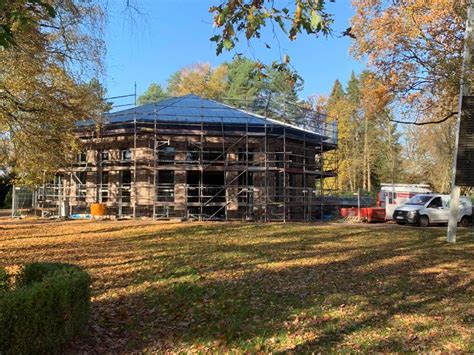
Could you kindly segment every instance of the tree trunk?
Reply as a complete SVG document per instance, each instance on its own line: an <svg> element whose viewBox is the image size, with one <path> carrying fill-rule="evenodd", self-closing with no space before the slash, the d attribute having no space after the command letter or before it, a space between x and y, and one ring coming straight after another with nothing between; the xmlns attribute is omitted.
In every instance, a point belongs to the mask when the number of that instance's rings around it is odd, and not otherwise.
<svg viewBox="0 0 474 355"><path fill-rule="evenodd" d="M370 157L367 157L367 191L371 192L371 172Z"/></svg>
<svg viewBox="0 0 474 355"><path fill-rule="evenodd" d="M391 181L392 185L394 183L395 163L395 156L393 148L392 137L392 132L391 128L390 121L387 121L388 129L388 141L389 145L390 165L390 173Z"/></svg>
<svg viewBox="0 0 474 355"><path fill-rule="evenodd" d="M353 170L349 168L348 175L349 188L352 193L354 190L354 188L352 176L352 171L350 170Z"/></svg>
<svg viewBox="0 0 474 355"><path fill-rule="evenodd" d="M369 166L368 157L368 117L369 116L365 115L364 122L365 123L364 130L364 142L363 157L364 161L363 166L364 164L363 175L363 188L364 190L368 190L369 180L369 173L368 164Z"/></svg>

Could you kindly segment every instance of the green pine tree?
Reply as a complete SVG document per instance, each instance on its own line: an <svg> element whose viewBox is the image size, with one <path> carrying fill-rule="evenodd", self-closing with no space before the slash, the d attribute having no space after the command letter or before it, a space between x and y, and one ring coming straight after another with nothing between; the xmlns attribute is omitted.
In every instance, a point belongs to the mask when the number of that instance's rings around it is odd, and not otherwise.
<svg viewBox="0 0 474 355"><path fill-rule="evenodd" d="M336 79L331 90L327 105L329 107L333 106L336 102L344 98L345 96L344 90L339 80L337 79Z"/></svg>
<svg viewBox="0 0 474 355"><path fill-rule="evenodd" d="M152 83L144 93L138 97L137 102L140 105L142 105L150 103L155 103L160 101L166 98L167 94L165 90L160 85L156 83Z"/></svg>
<svg viewBox="0 0 474 355"><path fill-rule="evenodd" d="M356 76L354 72L355 71L352 71L350 80L349 81L347 87L347 99L356 104L359 104L360 100L359 80Z"/></svg>
<svg viewBox="0 0 474 355"><path fill-rule="evenodd" d="M233 100L238 100L251 101L255 100L262 90L264 85L263 81L259 79L256 73L256 62L244 57L238 57L226 65L228 69L227 76L228 83L229 85L226 93L226 97Z"/></svg>

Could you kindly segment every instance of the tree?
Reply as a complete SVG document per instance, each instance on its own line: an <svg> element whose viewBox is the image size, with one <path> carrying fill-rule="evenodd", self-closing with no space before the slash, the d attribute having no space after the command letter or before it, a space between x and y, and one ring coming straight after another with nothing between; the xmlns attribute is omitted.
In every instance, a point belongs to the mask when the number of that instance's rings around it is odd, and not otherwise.
<svg viewBox="0 0 474 355"><path fill-rule="evenodd" d="M298 74L296 71L288 69L280 69L268 68L267 73L263 80L264 81L263 88L264 95L267 96L272 93L273 99L288 103L296 103L299 101L298 96L298 92L302 90L304 85L304 81Z"/></svg>
<svg viewBox="0 0 474 355"><path fill-rule="evenodd" d="M378 148L380 140L380 124L386 116L387 108L390 101L390 97L387 93L385 87L373 72L365 71L360 75L359 82L360 100L359 104L362 117L364 130L363 137L363 179L362 188L368 191L372 191L374 173L373 169L377 156L380 152Z"/></svg>
<svg viewBox="0 0 474 355"><path fill-rule="evenodd" d="M303 102L298 98L298 93L303 87L303 81L296 71L286 66L281 68L276 69L272 66L267 66L257 61L252 61L245 58L236 58L230 63L226 63L227 68L232 70L232 75L227 77L229 82L226 98L230 100L232 104L245 107L263 115L278 119L296 123L303 117L302 106ZM247 74L249 75L248 80L244 80ZM235 93L238 97L234 97Z"/></svg>
<svg viewBox="0 0 474 355"><path fill-rule="evenodd" d="M356 38L353 50L356 57L367 57L372 70L375 71L395 100L401 116L405 122L427 123L427 116L431 117L430 122L436 122L448 119L454 115L457 109L457 97L459 90L465 14L466 10L465 1L440 0L436 1L414 0L387 2L380 0L369 1L354 0L356 13L352 19L352 32Z"/></svg>
<svg viewBox="0 0 474 355"><path fill-rule="evenodd" d="M11 190L12 186L11 181L12 181L12 177L7 174L1 173L0 174L0 208L10 208L11 206Z"/></svg>
<svg viewBox="0 0 474 355"><path fill-rule="evenodd" d="M43 11L29 11L28 26L11 26L13 41L0 52L1 79L0 84L0 143L1 147L0 166L10 166L17 179L30 184L40 183L43 178L68 167L73 152L79 150L79 143L74 133L77 120L98 118L103 108L104 103L94 83L88 83L83 78L92 77L99 72L103 43L98 36L102 15L101 9L92 2L69 1L51 3L54 8L54 17L46 16ZM23 6L29 1L8 1L7 9L12 11Z"/></svg>
<svg viewBox="0 0 474 355"><path fill-rule="evenodd" d="M402 156L402 145L400 144L401 134L397 129L397 124L391 121L389 117L385 117L382 115L378 121L378 125L379 139L374 139L374 142L377 154L375 155L374 164L376 173L373 177L376 186L380 186L380 183L397 183L405 181L406 177L403 168L404 160Z"/></svg>
<svg viewBox="0 0 474 355"><path fill-rule="evenodd" d="M355 179L353 177L352 170L353 160L358 157L354 152L353 144L354 140L354 128L350 121L351 117L352 107L351 103L343 96L338 95L343 92L338 89L340 82L336 81L333 86L333 89L326 103L325 108L330 121L334 120L337 122L338 140L338 150L336 156L338 163L338 171L337 188L341 191L354 191L356 187ZM326 154L333 154L335 153L329 152ZM331 159L336 159L333 157L328 157Z"/></svg>
<svg viewBox="0 0 474 355"><path fill-rule="evenodd" d="M106 100L106 95L107 91L97 78L92 78L90 81L84 84L80 84L93 98L94 103L91 107L93 117L100 118L103 113L109 112L112 108L113 104Z"/></svg>
<svg viewBox="0 0 474 355"><path fill-rule="evenodd" d="M361 163L360 160L361 155L359 152L359 120L357 115L357 105L349 99L348 95L346 95L340 82L336 80L333 85L330 95L324 108L330 120L336 120L338 133L338 151L337 155L338 165L338 189L341 191L354 191L360 186L358 182Z"/></svg>
<svg viewBox="0 0 474 355"><path fill-rule="evenodd" d="M27 0L23 1L0 1L0 48L7 48L17 44L16 38L15 38L19 31L27 30L29 27L33 27L38 25L40 21L50 20L56 17L56 10L49 2L40 0Z"/></svg>
<svg viewBox="0 0 474 355"><path fill-rule="evenodd" d="M364 72L358 77L352 75L345 91L340 82L336 80L324 108L327 113L329 121L336 120L338 131L338 190L343 191L354 191L361 188L370 192L384 181L399 181L401 169L401 147L399 143L400 136L394 124L387 119L387 106L390 101L380 82L374 74L369 72Z"/></svg>
<svg viewBox="0 0 474 355"><path fill-rule="evenodd" d="M144 93L138 97L137 102L140 105L142 105L150 103L155 103L160 101L164 99L168 96L165 90L160 85L156 83L152 83Z"/></svg>
<svg viewBox="0 0 474 355"><path fill-rule="evenodd" d="M211 38L212 41L216 42L218 55L224 49L229 50L233 49L243 33L247 41L253 38L260 38L262 28L270 24L273 28L278 27L291 40L295 40L298 34L302 32L313 35L322 33L326 35L330 33L330 26L333 21L331 16L326 10L326 0L315 1L309 0L294 0L282 6L273 1L257 0L245 0L241 1L231 0L224 0L217 6L212 6L210 9L214 16L214 25L220 32Z"/></svg>
<svg viewBox="0 0 474 355"><path fill-rule="evenodd" d="M331 91L327 104L329 106L331 106L341 99L345 96L344 90L339 80L337 79L336 79L331 90Z"/></svg>
<svg viewBox="0 0 474 355"><path fill-rule="evenodd" d="M407 181L419 183L424 182L430 183L437 191L449 191L450 182L449 175L455 141L454 136L455 121L451 119L457 112L466 8L466 2L445 0L435 1L411 0L400 2L384 2L380 0L370 2L355 0L356 13L352 20L352 32L357 36L353 50L356 57L367 56L371 68L375 71L390 95L398 117L396 119L387 115L394 121L408 122L423 126L405 129L405 141L403 153L405 157L403 165Z"/></svg>
<svg viewBox="0 0 474 355"><path fill-rule="evenodd" d="M454 154L455 121L448 121L434 125L430 125L410 127L405 130L405 143L403 152L405 156L403 169L406 173L406 181L414 183L424 182L431 185L435 191L449 193L451 184L451 167Z"/></svg>
<svg viewBox="0 0 474 355"><path fill-rule="evenodd" d="M235 100L255 100L261 93L264 86L264 82L257 72L257 62L256 62L244 57L236 57L233 61L226 63L227 67L227 73L228 87L226 93L226 97Z"/></svg>
<svg viewBox="0 0 474 355"><path fill-rule="evenodd" d="M347 98L352 102L357 105L360 103L360 98L359 81L354 72L355 71L352 71L350 80L348 81L347 88Z"/></svg>
<svg viewBox="0 0 474 355"><path fill-rule="evenodd" d="M298 92L303 88L303 82L296 72L290 69L278 70L267 65L263 75L259 68L265 65L244 57L237 57L230 62L224 63L214 69L207 63L201 63L180 69L169 77L167 90L171 96L179 96L192 93L207 98L227 100L236 105L253 105L255 100L266 102L270 97L273 104L278 105L285 103L298 103Z"/></svg>
<svg viewBox="0 0 474 355"><path fill-rule="evenodd" d="M228 84L226 79L227 71L227 65L222 65L214 69L207 63L200 63L181 69L172 75L168 81L168 90L171 95L176 96L180 96L188 94L195 94L206 98L217 99L223 97L228 87Z"/></svg>

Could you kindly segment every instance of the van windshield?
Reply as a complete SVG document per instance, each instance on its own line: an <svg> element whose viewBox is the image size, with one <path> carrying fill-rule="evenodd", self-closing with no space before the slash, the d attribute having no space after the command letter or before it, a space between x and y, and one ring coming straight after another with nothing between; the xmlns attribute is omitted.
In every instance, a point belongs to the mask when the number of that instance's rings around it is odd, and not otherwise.
<svg viewBox="0 0 474 355"><path fill-rule="evenodd" d="M426 204L433 196L427 195L417 195L410 198L410 200L406 202L406 205L419 205L421 206Z"/></svg>

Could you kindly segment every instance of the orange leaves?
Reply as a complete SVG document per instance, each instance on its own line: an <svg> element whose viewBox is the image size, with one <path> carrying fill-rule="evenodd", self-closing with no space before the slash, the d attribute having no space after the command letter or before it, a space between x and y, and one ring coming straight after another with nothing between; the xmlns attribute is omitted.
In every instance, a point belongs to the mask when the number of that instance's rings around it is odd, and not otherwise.
<svg viewBox="0 0 474 355"><path fill-rule="evenodd" d="M361 81L361 99L362 107L365 112L365 114L373 118L373 116L381 112L387 106L390 101L390 97L389 90L379 79L377 79L373 73L369 73L369 74L363 77Z"/></svg>
<svg viewBox="0 0 474 355"><path fill-rule="evenodd" d="M354 0L353 4L356 9L356 14L352 19L353 30L357 38L352 50L356 57L367 57L371 66L382 79L388 89L407 111L416 112L428 107L451 109L450 105L445 105L446 97L457 96L460 78L460 60L463 43L465 1L439 0L434 1L418 0L411 0L400 2L391 2Z"/></svg>
<svg viewBox="0 0 474 355"><path fill-rule="evenodd" d="M402 343L406 351L440 352L448 349L454 352L468 352L472 311L469 287L474 277L471 267L473 244L467 232L460 235L460 243L450 247L440 242L440 230L401 228L394 225L358 226L301 224L201 223L175 223L146 221L56 222L0 220L0 255L1 267L39 259L78 263L93 276L92 318L85 338L70 349L71 353L188 353L229 352L233 353L306 352L348 352L358 349L364 353L400 351Z"/></svg>

